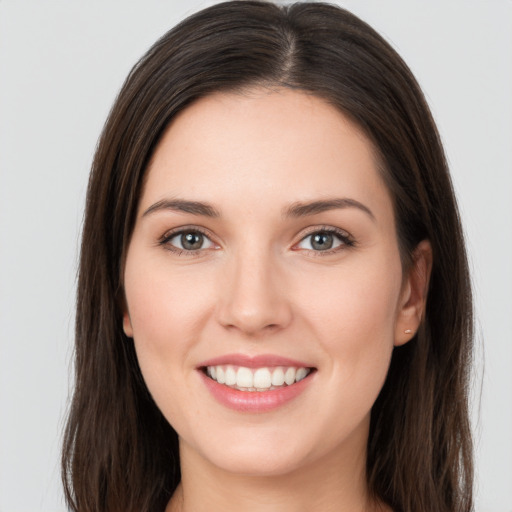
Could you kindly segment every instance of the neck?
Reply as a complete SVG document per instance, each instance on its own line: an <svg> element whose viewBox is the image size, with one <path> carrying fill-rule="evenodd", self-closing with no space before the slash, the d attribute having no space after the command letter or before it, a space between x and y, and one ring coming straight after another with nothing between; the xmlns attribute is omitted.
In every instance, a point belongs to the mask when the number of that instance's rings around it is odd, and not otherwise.
<svg viewBox="0 0 512 512"><path fill-rule="evenodd" d="M384 511L389 509L371 502L368 497L365 473L366 449L353 450L343 453L330 453L312 463L304 465L285 474L261 476L244 475L227 471L214 465L203 457L189 445L180 439L180 451L182 479L165 512L194 512L206 510L221 510L225 512L262 512L304 512L314 510L344 512L365 512Z"/></svg>

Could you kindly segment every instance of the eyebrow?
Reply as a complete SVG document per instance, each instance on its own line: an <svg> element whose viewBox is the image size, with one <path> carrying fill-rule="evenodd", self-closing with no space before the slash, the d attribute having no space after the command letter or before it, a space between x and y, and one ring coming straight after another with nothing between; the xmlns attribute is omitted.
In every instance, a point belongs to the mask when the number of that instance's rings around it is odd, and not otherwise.
<svg viewBox="0 0 512 512"><path fill-rule="evenodd" d="M367 206L356 200L349 198L331 198L333 199L319 200L308 202L295 202L288 206L283 212L283 218L296 218L314 215L327 211L335 209L357 208L367 214L371 219L375 221L375 217L372 211Z"/></svg>
<svg viewBox="0 0 512 512"><path fill-rule="evenodd" d="M373 213L367 206L356 200L349 198L330 198L332 199L319 200L304 202L294 202L283 209L282 216L284 219L293 218L298 218L315 215L323 212L335 209L357 208L365 213L375 222L375 217ZM164 210L168 210L213 218L219 218L222 216L219 210L209 203L182 199L165 199L155 203L151 206L143 213L143 217L155 212Z"/></svg>

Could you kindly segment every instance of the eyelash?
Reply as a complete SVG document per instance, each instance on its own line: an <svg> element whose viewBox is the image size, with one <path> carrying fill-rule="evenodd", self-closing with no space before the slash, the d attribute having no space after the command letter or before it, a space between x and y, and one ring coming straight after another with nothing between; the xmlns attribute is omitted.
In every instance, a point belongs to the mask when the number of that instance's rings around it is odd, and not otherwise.
<svg viewBox="0 0 512 512"><path fill-rule="evenodd" d="M308 233L301 239L299 243L311 236L317 234L331 234L336 236L343 244L333 249L321 251L317 251L310 249L304 249L315 256L322 257L336 253L349 247L353 247L355 243L354 239L346 232L340 229L329 226L321 226L320 228L316 228ZM164 234L159 241L159 245L163 246L168 250L179 256L194 257L199 257L205 249L190 250L182 249L172 246L169 242L178 235L194 233L199 233L209 239L208 233L202 229L197 227L192 227L188 228L183 228Z"/></svg>

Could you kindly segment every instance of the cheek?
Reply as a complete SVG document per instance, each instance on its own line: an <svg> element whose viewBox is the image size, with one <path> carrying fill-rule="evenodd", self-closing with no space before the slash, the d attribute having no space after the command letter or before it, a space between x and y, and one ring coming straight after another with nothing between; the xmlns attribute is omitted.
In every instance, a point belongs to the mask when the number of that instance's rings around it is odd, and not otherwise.
<svg viewBox="0 0 512 512"><path fill-rule="evenodd" d="M190 272L182 273L169 271L168 265L156 259L137 264L137 255L134 254L133 260L127 259L125 287L129 313L135 336L138 340L157 345L162 342L165 347L171 345L176 347L182 342L187 343L187 334L197 323L197 311L201 308L203 292L200 287L201 279ZM180 332L180 336L176 339L175 334Z"/></svg>
<svg viewBox="0 0 512 512"><path fill-rule="evenodd" d="M393 259L348 267L337 275L324 280L317 278L314 288L315 292L311 299L309 311L310 324L315 326L317 339L321 342L332 363L333 375L345 382L350 381L352 386L359 382L361 386L376 384L380 386L386 375L394 343L395 322L401 282L401 266Z"/></svg>
<svg viewBox="0 0 512 512"><path fill-rule="evenodd" d="M387 265L384 261L379 265L372 264L348 266L341 271L323 275L315 275L309 284L305 285L303 292L303 303L307 303L309 295L309 309L314 316L318 318L318 323L330 331L334 330L342 335L352 335L353 341L357 342L365 333L373 332L377 337L384 334L392 335L392 328L395 320L401 280L401 268L391 261Z"/></svg>
<svg viewBox="0 0 512 512"><path fill-rule="evenodd" d="M127 265L125 288L133 333L134 344L140 369L146 385L156 404L167 419L176 429L183 430L184 410L193 418L198 412L193 410L193 404L188 400L190 387L185 369L189 363L190 351L198 337L197 307L198 309L197 293L193 287L180 285L179 277L169 278L155 266L148 265L148 271L139 265L136 272L130 273Z"/></svg>
<svg viewBox="0 0 512 512"><path fill-rule="evenodd" d="M197 325L195 311L198 306L197 293L193 286L181 286L179 276L168 276L169 272L157 261L141 261L135 251L127 259L125 278L125 288L127 304L132 328L135 347L140 367L149 389L153 395L155 386L163 386L164 381L168 382L176 373L175 369L184 364L184 359L194 338L194 332Z"/></svg>
<svg viewBox="0 0 512 512"><path fill-rule="evenodd" d="M329 392L318 396L318 409L327 411L327 423L331 426L325 435L326 443L336 444L340 432L349 432L369 418L369 414L383 386L388 370L393 350L395 313L399 290L394 279L390 275L385 279L380 278L378 274L368 272L368 266L364 272L351 272L344 277L343 283L328 293L330 288L327 282L323 294L320 286L317 290L318 294L315 299L315 309L311 311L311 323L315 325L317 330L316 334L329 361L324 383Z"/></svg>

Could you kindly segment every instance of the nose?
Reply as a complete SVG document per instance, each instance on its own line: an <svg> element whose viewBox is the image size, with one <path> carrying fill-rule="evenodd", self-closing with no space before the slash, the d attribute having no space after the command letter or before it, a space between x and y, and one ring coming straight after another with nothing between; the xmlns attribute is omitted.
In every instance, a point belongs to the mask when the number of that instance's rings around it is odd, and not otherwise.
<svg viewBox="0 0 512 512"><path fill-rule="evenodd" d="M282 269L268 252L264 255L261 249L257 252L247 256L248 251L242 251L230 261L226 263L226 269L219 287L219 300L217 310L217 318L220 324L229 329L235 329L249 336L253 337L274 331L280 330L288 326L292 319L292 310L290 298L290 291L286 285L286 280Z"/></svg>

